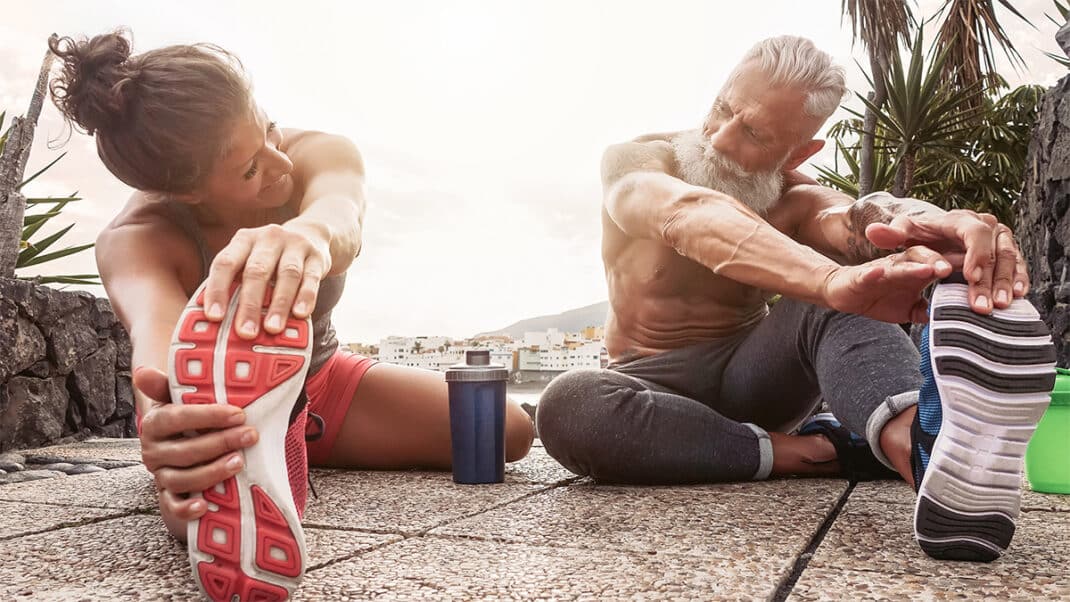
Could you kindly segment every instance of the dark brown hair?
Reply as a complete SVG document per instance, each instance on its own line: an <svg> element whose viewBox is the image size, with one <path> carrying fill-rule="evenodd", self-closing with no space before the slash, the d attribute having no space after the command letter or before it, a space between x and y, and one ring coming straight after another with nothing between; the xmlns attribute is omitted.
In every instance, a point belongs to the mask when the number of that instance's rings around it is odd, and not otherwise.
<svg viewBox="0 0 1070 602"><path fill-rule="evenodd" d="M223 152L227 134L240 119L251 111L251 88L238 59L218 46L203 44L166 46L131 57L129 33L118 31L85 39L61 38L49 47L63 61L62 72L49 84L53 100L68 120L95 137L99 157L113 175L136 189L175 193L189 193L201 184Z"/></svg>

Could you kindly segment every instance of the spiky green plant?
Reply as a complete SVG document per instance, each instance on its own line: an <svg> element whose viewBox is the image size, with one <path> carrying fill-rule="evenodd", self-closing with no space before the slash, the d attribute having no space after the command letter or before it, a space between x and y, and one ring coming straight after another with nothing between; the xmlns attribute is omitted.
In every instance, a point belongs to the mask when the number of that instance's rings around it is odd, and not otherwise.
<svg viewBox="0 0 1070 602"><path fill-rule="evenodd" d="M40 207L44 212L24 215L20 243L20 250L16 265L16 270L39 265L67 257L94 247L92 243L70 246L57 250L49 251L59 240L73 228L73 223L50 235L34 239L38 232L52 219L60 215L66 204L82 200L76 192L66 197L35 197L26 199L27 209ZM100 284L99 274L72 274L53 276L28 277L16 274L17 278L32 279L43 284L70 284L85 285ZM18 186L19 190L50 169L67 154L63 153L35 173L24 180ZM0 137L0 154L2 152L11 130L4 128L6 111L0 114L0 129L3 133Z"/></svg>
<svg viewBox="0 0 1070 602"><path fill-rule="evenodd" d="M1043 87L1026 85L997 96L995 90L989 90L982 99L976 125L960 129L937 145L922 145L916 156L914 176L907 195L927 200L945 209L965 208L994 214L1001 222L1013 225L1013 205L1021 190L1026 169L1025 162L1032 126L1035 122L1043 93ZM818 167L819 181L853 196L858 195L859 145L862 123L859 119L847 119L830 127L829 136L838 144L834 165ZM891 190L899 167L895 133L879 129L877 138L885 142L875 148L875 190Z"/></svg>
<svg viewBox="0 0 1070 602"><path fill-rule="evenodd" d="M1058 27L1062 27L1070 18L1070 5L1064 4L1058 0L1053 0L1056 10L1060 17L1061 21L1046 13L1044 15ZM1065 67L1070 68L1070 58L1065 56L1045 51L1045 55L1054 60Z"/></svg>

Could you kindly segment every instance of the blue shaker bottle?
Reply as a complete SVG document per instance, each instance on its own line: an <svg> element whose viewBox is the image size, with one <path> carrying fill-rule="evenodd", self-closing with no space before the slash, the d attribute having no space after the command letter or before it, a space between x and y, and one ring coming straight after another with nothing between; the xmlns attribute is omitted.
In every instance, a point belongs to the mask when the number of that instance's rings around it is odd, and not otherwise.
<svg viewBox="0 0 1070 602"><path fill-rule="evenodd" d="M509 373L504 365L490 363L490 350L466 350L465 362L451 366L446 373L449 395L453 477L455 483L470 484L501 483L504 479L505 450L506 381Z"/></svg>

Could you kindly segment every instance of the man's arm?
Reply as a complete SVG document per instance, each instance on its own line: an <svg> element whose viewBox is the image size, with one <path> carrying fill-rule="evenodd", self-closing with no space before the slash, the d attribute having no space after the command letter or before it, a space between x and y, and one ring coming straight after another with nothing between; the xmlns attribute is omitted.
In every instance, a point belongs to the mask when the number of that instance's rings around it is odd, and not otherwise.
<svg viewBox="0 0 1070 602"><path fill-rule="evenodd" d="M999 223L994 216L966 210L945 211L927 202L908 198L898 198L884 192L873 193L856 201L839 192L816 185L802 185L790 189L784 196L785 205L801 207L797 219L796 239L821 251L842 256L848 263L857 264L867 262L904 247L923 246L942 255L941 259L963 272L970 285L970 301L976 312L989 313L993 307L1006 308L1013 298L1023 296L1030 287L1026 266L1009 227Z"/></svg>
<svg viewBox="0 0 1070 602"><path fill-rule="evenodd" d="M634 237L659 241L722 276L765 290L776 291L811 303L826 304L824 297L827 280L838 266L835 262L786 236L741 202L714 190L689 184L672 176L674 158L671 146L664 142L631 142L612 146L604 154L602 168L604 203L611 218L627 234Z"/></svg>
<svg viewBox="0 0 1070 602"><path fill-rule="evenodd" d="M874 193L857 200L839 191L815 184L805 184L792 187L786 191L781 203L788 207L799 207L795 239L824 253L842 257L848 264L860 264L891 254L893 250L879 248L866 238L866 229L871 224L891 224L894 219L900 216L912 217L927 214L939 215L947 212L932 204L912 198L898 198L884 192Z"/></svg>

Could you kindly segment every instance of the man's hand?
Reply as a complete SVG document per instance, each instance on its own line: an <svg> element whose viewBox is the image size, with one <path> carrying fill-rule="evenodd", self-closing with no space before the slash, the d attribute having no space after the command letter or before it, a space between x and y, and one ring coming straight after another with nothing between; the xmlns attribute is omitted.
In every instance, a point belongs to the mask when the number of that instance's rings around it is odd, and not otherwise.
<svg viewBox="0 0 1070 602"><path fill-rule="evenodd" d="M296 317L302 319L310 315L315 307L320 280L331 270L331 258L329 244L319 233L308 227L272 224L261 227L239 230L228 245L217 254L211 265L205 291L206 316L211 320L222 320L229 297L230 286L240 273L243 284L234 326L239 336L246 339L255 339L260 327L262 302L269 282L275 280L274 293L262 326L268 333L277 334L283 330L287 318L291 313Z"/></svg>
<svg viewBox="0 0 1070 602"><path fill-rule="evenodd" d="M892 254L858 266L839 266L829 273L824 285L824 300L827 306L839 311L861 315L886 322L901 323L911 322L923 323L928 320L927 303L922 296L923 289L933 280L946 277L952 273L952 265L940 254L924 246L914 246L901 253Z"/></svg>
<svg viewBox="0 0 1070 602"><path fill-rule="evenodd" d="M239 450L252 446L259 438L254 427L244 426L245 413L235 406L215 404L201 405L175 405L170 402L167 376L159 370L140 367L133 373L133 386L155 402L142 417L140 437L143 463L154 476L159 493L160 512L174 533L180 537L185 533L174 526L198 518L208 510L205 502L199 498L189 499L186 494L209 489L242 469L243 458ZM197 431L197 436L186 436Z"/></svg>
<svg viewBox="0 0 1070 602"><path fill-rule="evenodd" d="M969 297L971 306L977 313L988 314L995 308L1007 308L1014 298L1024 296L1030 287L1026 266L1009 227L998 222L994 216L966 210L955 210L942 214L898 215L889 224L874 223L866 227L865 235L871 243L882 249L897 249L905 246L922 245L943 254L956 270L961 270L969 283Z"/></svg>

